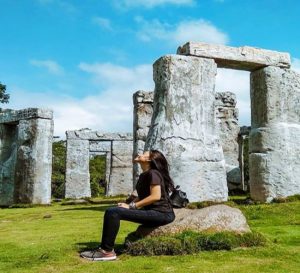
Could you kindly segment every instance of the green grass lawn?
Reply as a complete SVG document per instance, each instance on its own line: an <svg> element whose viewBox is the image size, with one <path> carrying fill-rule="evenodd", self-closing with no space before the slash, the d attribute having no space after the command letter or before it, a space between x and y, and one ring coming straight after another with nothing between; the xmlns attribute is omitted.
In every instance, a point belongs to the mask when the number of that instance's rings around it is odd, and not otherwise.
<svg viewBox="0 0 300 273"><path fill-rule="evenodd" d="M219 273L232 272L236 273L271 272L300 273L300 200L295 202L252 205L238 205L245 215L252 230L260 232L268 239L267 247L241 248L230 251L202 251L195 255L177 256L136 257L123 254L118 256L118 260L110 262L91 262L81 259L78 254L80 250L96 246L100 239L104 212L106 208L115 204L71 205L63 206L58 202L51 206L26 208L0 209L0 273L18 272L22 273L33 272L73 272L113 272L131 273L152 272L192 272ZM127 234L135 230L138 224L123 221L116 242L117 247L122 245Z"/></svg>

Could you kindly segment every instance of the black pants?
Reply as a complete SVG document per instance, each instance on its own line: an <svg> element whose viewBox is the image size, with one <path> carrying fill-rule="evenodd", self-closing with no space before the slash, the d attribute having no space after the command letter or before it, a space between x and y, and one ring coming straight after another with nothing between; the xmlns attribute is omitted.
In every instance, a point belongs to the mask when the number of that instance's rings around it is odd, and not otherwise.
<svg viewBox="0 0 300 273"><path fill-rule="evenodd" d="M128 209L120 207L113 207L109 208L105 211L102 234L101 248L107 251L113 250L116 237L119 230L120 224L120 220L125 220L142 224L148 226L159 226L167 224L172 222L175 218L175 214L172 212L161 212L154 210L136 210Z"/></svg>

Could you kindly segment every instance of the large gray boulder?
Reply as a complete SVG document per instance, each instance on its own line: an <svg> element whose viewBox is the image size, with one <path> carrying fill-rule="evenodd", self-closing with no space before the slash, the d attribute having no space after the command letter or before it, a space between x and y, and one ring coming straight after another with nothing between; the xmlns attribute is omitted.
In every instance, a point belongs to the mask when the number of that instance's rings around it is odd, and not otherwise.
<svg viewBox="0 0 300 273"><path fill-rule="evenodd" d="M238 233L250 232L251 231L248 225L245 217L239 209L235 208L225 205L214 205L205 208L199 209L174 209L176 217L172 223L163 226L157 227L146 227L142 225L138 227L136 231L136 235L141 237L150 236L159 236L179 233L186 230L192 230L200 232L203 231L214 231L212 232L230 231Z"/></svg>

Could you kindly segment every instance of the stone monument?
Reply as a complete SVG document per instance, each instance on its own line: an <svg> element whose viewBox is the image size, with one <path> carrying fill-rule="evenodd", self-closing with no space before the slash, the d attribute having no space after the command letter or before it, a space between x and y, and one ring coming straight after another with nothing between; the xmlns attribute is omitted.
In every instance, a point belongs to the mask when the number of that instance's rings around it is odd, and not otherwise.
<svg viewBox="0 0 300 273"><path fill-rule="evenodd" d="M148 133L145 149L158 149L162 151L169 160L170 168L170 174L173 179L175 184L181 186L182 190L186 192L190 201L203 201L207 200L218 201L227 201L228 193L226 174L225 161L221 144L218 136L215 113L215 78L217 71L217 65L213 59L176 55L168 55L160 58L154 64L154 78L155 84L153 114L150 129Z"/></svg>
<svg viewBox="0 0 300 273"><path fill-rule="evenodd" d="M66 166L65 193L65 197L76 199L87 197L91 197L89 165L90 154L106 154L106 182L108 186L106 190L106 195L111 196L109 195L127 194L131 192L133 187L132 182L132 163L133 141L132 134L126 133L105 133L96 131L92 131L88 129L81 129L83 130L71 131L66 132L67 143Z"/></svg>
<svg viewBox="0 0 300 273"><path fill-rule="evenodd" d="M29 108L22 110L17 110L5 109L0 112L0 206L7 206L16 203L45 204L51 203L51 184L52 162L53 119L53 114L51 110L34 108Z"/></svg>

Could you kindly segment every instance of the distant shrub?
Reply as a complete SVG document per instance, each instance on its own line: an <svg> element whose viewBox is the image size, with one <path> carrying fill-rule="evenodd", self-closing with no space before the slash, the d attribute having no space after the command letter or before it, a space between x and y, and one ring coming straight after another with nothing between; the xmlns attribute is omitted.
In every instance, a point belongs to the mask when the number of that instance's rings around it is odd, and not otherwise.
<svg viewBox="0 0 300 273"><path fill-rule="evenodd" d="M90 177L91 195L93 197L103 196L105 194L106 184L105 178L106 164L106 156L104 155L96 155L90 159L89 166Z"/></svg>
<svg viewBox="0 0 300 273"><path fill-rule="evenodd" d="M167 236L149 237L142 238L136 237L135 233L129 234L125 240L125 252L132 255L173 255L192 254L201 251L224 250L231 250L238 247L242 247L265 246L267 241L264 236L257 232L240 233L242 234L227 231L214 233L189 231L185 231L179 234Z"/></svg>
<svg viewBox="0 0 300 273"><path fill-rule="evenodd" d="M66 149L66 141L60 140L62 141L59 141L53 142L53 147L52 168L52 178L51 187L52 197L57 198L64 198L65 192L65 171Z"/></svg>

